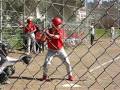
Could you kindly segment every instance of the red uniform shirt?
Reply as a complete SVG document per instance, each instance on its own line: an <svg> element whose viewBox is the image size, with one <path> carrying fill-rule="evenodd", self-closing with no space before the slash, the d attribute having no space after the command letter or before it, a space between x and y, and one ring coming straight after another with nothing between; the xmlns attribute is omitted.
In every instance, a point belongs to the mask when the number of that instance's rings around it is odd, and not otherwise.
<svg viewBox="0 0 120 90"><path fill-rule="evenodd" d="M60 30L57 30L56 34L60 35L61 36L57 39L53 38L47 39L48 48L54 50L58 50L62 48L63 46L63 40L62 39L64 34L64 30L62 29L58 29ZM49 33L52 34L53 34L52 30L50 29L49 28Z"/></svg>
<svg viewBox="0 0 120 90"><path fill-rule="evenodd" d="M40 42L41 41L42 33L40 32L36 32L35 34L35 38L37 42Z"/></svg>
<svg viewBox="0 0 120 90"><path fill-rule="evenodd" d="M29 22L27 26L25 28L24 32L26 33L31 32L35 32L36 30L36 25L32 23L34 22Z"/></svg>

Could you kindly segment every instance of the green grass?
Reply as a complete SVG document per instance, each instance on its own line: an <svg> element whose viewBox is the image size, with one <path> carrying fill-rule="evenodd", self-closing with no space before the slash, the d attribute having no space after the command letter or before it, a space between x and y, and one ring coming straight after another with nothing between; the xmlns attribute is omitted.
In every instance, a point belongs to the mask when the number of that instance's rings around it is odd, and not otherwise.
<svg viewBox="0 0 120 90"><path fill-rule="evenodd" d="M10 45L12 47L15 49L17 49L23 46L21 44L20 42L22 42L21 33L20 35L21 31L20 29L16 29L15 31L13 30L12 29L8 28L6 29L4 29L3 36L3 37ZM14 31L14 35L13 32L13 31Z"/></svg>
<svg viewBox="0 0 120 90"><path fill-rule="evenodd" d="M105 38L112 36L111 35L109 28L108 30L102 29L96 29L96 37L101 37L101 36Z"/></svg>

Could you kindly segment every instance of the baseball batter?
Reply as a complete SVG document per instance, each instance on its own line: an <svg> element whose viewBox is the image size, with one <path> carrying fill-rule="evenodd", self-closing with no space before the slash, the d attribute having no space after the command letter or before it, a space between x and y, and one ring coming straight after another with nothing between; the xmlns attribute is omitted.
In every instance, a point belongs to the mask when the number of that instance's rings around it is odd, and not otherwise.
<svg viewBox="0 0 120 90"><path fill-rule="evenodd" d="M48 65L52 63L51 62L53 58L53 57L57 56L58 57L62 60L63 64L65 64L67 71L68 79L69 81L73 81L74 79L72 73L72 69L70 63L70 62L66 53L63 46L63 41L62 39L64 34L64 30L61 28L60 27L61 23L62 25L63 20L61 18L57 17L56 17L52 19L52 28L51 28L47 30L46 29L46 34L48 38L47 39L48 50L45 60L43 67L43 76L42 80L47 80L48 78L48 74L47 76L48 70Z"/></svg>

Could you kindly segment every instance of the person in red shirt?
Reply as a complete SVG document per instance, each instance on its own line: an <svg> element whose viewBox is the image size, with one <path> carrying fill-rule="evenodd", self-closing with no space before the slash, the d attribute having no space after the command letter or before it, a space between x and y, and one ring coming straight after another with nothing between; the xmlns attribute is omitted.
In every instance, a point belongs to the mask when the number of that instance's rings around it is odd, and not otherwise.
<svg viewBox="0 0 120 90"><path fill-rule="evenodd" d="M30 47L32 42L34 44L32 44L34 52L36 52L36 48L35 45L36 47L35 43L36 45L35 41L36 42L35 38L35 34L34 33L36 30L36 25L31 21L33 20L27 19L27 25L24 30L25 35L26 33L27 39L27 52L28 50L27 54L30 54L30 50L31 52Z"/></svg>
<svg viewBox="0 0 120 90"><path fill-rule="evenodd" d="M63 64L65 64L67 70L68 80L73 81L74 79L72 74L72 70L69 59L68 60L68 56L65 51L63 46L63 42L62 38L63 40L64 31L61 27L60 29L60 25L64 22L63 21L61 18L57 17L56 17L52 19L52 28L51 28L47 30L46 29L47 40L48 50L45 60L43 67L43 78L42 76L41 80L47 80L49 79L47 74L48 72L48 65L51 64L51 59L52 61L53 57L58 56L63 62Z"/></svg>
<svg viewBox="0 0 120 90"><path fill-rule="evenodd" d="M37 31L35 33L36 45L36 52L37 54L40 53L44 52L44 45L45 39L43 42L41 39L43 35L43 32L41 30L37 29Z"/></svg>

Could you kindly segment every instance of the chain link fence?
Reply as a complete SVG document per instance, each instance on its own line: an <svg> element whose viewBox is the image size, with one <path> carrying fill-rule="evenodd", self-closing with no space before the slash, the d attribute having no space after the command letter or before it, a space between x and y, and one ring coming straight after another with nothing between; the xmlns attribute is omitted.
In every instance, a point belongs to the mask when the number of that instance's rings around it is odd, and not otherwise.
<svg viewBox="0 0 120 90"><path fill-rule="evenodd" d="M9 56L15 57L19 57L20 55L25 53L24 46L27 47L24 43L24 35L22 26L26 26L26 20L32 16L33 21L38 25L40 29L46 29L51 26L51 19L56 16L63 18L64 22L62 26L65 31L65 39L64 41L65 45L65 49L69 57L72 66L72 70L75 80L73 81L68 81L66 78L67 72L66 74L66 69L64 65L58 58L54 58L51 65L49 66L49 70L48 74L52 81L39 81L43 73L43 66L44 60L47 52L47 48L46 46L44 52L37 54L31 53L32 58L32 62L28 65L23 64L18 62L14 64L15 68L15 73L9 78L10 84L5 84L0 86L1 90L120 90L120 26L119 28L120 22L120 9L119 4L120 4L119 0L0 0L0 31L1 41L6 42L10 45L10 51ZM90 33L91 29L90 27L92 23L94 24L95 34L95 38L92 45L90 39ZM112 36L111 27L115 27L114 39Z"/></svg>

